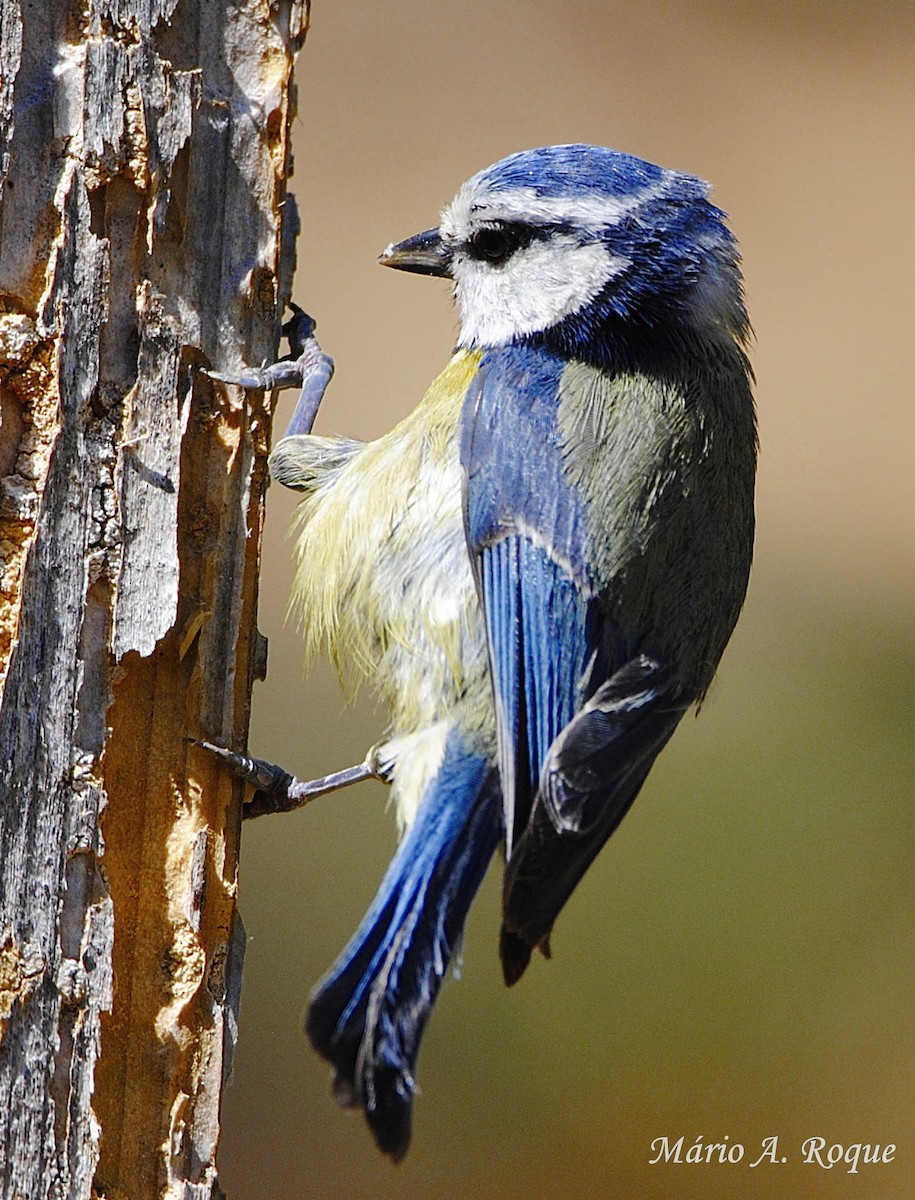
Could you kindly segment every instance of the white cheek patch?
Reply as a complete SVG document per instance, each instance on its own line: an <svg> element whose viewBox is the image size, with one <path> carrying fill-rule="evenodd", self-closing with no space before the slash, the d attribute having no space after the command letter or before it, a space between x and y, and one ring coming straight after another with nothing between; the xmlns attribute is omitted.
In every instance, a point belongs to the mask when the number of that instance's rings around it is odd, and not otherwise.
<svg viewBox="0 0 915 1200"><path fill-rule="evenodd" d="M458 254L452 266L462 329L459 345L467 348L504 345L514 337L542 331L555 325L593 300L611 279L628 266L628 260L611 254L605 244L596 241L583 244L574 236L553 233L547 240L539 240L515 252L503 266L496 266Z"/></svg>

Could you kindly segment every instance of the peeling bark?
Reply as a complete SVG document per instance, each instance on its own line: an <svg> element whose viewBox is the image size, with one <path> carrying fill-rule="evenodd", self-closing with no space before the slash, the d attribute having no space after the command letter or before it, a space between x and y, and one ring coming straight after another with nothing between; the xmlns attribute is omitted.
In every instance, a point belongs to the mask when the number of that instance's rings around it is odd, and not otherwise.
<svg viewBox="0 0 915 1200"><path fill-rule="evenodd" d="M293 61L308 25L306 0L0 0L0 809L0 1194L3 1198L219 1196L215 1165L220 1090L231 1060L244 935L234 912L241 794L186 738L244 745L252 681L263 670L263 648L254 624L270 409L264 398L214 386L201 367L232 369L271 358L291 284L295 213L287 193Z"/></svg>

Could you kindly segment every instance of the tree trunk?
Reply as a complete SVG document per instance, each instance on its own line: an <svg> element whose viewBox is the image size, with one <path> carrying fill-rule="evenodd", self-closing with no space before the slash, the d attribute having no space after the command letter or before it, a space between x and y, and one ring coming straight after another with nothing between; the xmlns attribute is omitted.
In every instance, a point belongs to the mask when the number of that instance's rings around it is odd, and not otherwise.
<svg viewBox="0 0 915 1200"><path fill-rule="evenodd" d="M252 681L263 670L264 650L254 624L270 399L215 385L200 368L231 369L271 358L291 284L296 216L287 189L293 60L308 25L306 0L0 0L0 667L4 674L0 719L0 1192L4 1198L116 1196L201 1198L219 1195L215 1166L220 1090L231 1060L244 939L234 907L241 794L187 738L244 745Z"/></svg>

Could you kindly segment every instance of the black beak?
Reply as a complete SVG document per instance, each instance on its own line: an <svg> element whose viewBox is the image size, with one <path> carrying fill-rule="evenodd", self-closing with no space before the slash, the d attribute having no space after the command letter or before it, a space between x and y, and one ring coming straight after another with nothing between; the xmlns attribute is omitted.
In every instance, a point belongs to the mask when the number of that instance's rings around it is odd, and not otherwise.
<svg viewBox="0 0 915 1200"><path fill-rule="evenodd" d="M386 266L414 273L445 278L451 278L451 254L436 229L426 231L387 247L379 257L379 263Z"/></svg>

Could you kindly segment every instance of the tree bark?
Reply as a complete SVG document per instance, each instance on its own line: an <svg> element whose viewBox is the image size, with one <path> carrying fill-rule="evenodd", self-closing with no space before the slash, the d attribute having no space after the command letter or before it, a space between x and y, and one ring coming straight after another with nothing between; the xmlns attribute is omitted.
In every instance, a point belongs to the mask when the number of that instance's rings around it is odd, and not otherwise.
<svg viewBox="0 0 915 1200"><path fill-rule="evenodd" d="M231 369L272 358L291 284L296 216L287 190L293 59L306 33L307 0L0 0L0 794L0 1195L5 1198L117 1196L202 1198L219 1195L215 1164L220 1090L231 1061L244 936L234 910L241 793L187 738L245 745L251 685L265 664L254 620L271 398L214 385L201 368Z"/></svg>

